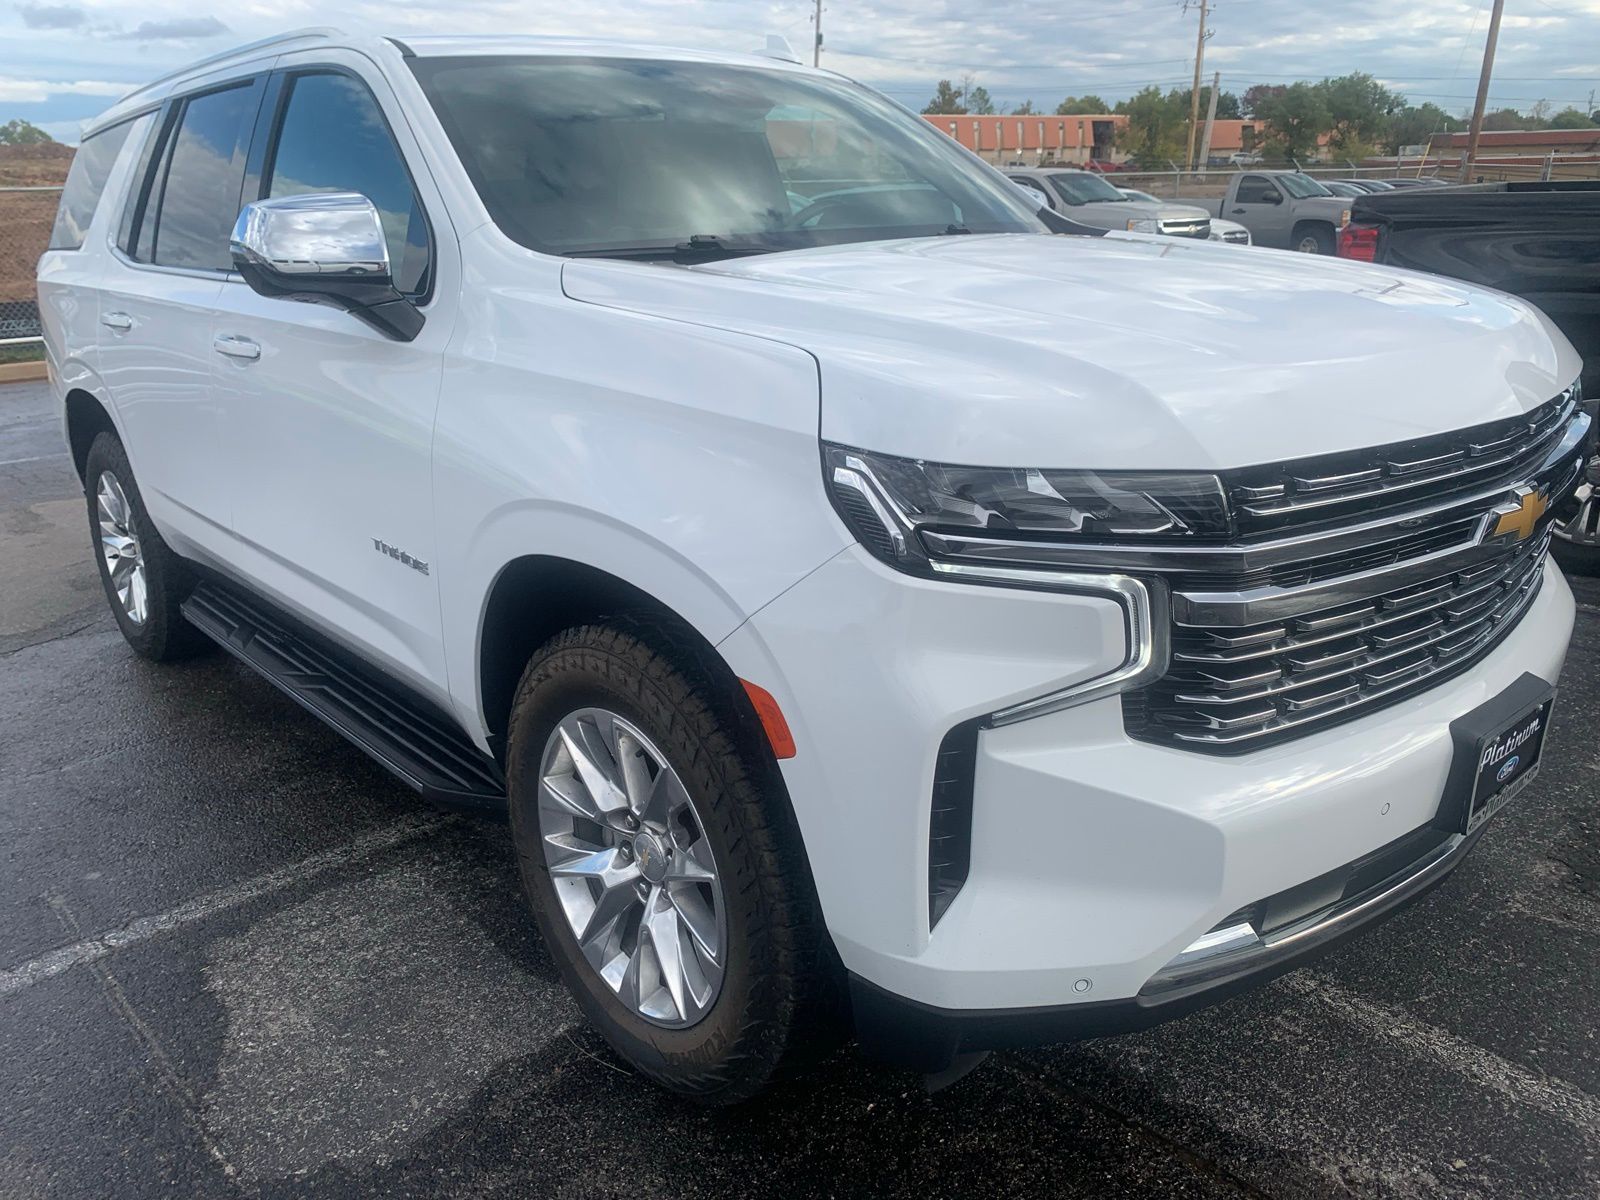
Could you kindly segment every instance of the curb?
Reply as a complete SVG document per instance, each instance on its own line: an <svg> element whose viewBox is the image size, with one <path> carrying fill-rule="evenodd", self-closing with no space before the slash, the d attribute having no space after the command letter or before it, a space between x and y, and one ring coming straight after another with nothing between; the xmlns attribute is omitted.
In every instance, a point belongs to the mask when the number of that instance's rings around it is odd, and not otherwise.
<svg viewBox="0 0 1600 1200"><path fill-rule="evenodd" d="M42 360L29 362L0 363L0 384L19 382L41 381L47 379L47 364Z"/></svg>

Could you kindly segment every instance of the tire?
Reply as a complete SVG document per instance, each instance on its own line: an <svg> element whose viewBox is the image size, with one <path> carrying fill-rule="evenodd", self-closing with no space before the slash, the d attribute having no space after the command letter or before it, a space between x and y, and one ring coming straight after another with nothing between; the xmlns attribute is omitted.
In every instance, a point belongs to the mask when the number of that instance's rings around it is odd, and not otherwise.
<svg viewBox="0 0 1600 1200"><path fill-rule="evenodd" d="M777 769L731 677L677 648L692 643L686 629L622 620L565 630L535 652L520 681L509 722L507 771L511 828L524 888L545 943L586 1016L622 1058L660 1085L706 1105L725 1105L745 1100L838 1042L835 978L807 867ZM664 840L665 868L644 841L627 854L616 809L606 816L607 826L581 817L541 781L553 779L570 800L581 771L562 734L582 740L589 720L601 735L610 714L613 753L593 757L618 780L628 772L617 764L659 756L658 784L669 767L681 784L689 815L677 817ZM561 873L577 870L566 843L546 852L545 832L579 847L618 843L607 861L621 872L634 865L639 912L619 910L606 926L590 918L611 894L598 878L571 879ZM650 1010L631 980L668 978L660 946L677 938L684 977L698 972L710 995L699 1012L694 987L686 985L683 1003L663 983ZM716 881L684 897L672 871L688 872L695 857L713 865ZM684 913L699 913L695 928L710 928L705 911L715 909L717 934L704 955ZM632 826L635 840L661 825L644 810ZM664 943L642 935L647 912L653 929L677 929ZM667 877L658 884L642 877L653 861ZM579 921L587 923L589 956L580 945Z"/></svg>
<svg viewBox="0 0 1600 1200"><path fill-rule="evenodd" d="M1587 478L1578 490L1575 509L1566 519L1555 526L1551 543L1552 553L1564 570L1572 574L1600 576L1600 485L1594 481L1600 474L1600 459L1589 463Z"/></svg>
<svg viewBox="0 0 1600 1200"><path fill-rule="evenodd" d="M1291 249L1299 252L1323 255L1333 255L1335 251L1334 237L1330 228L1322 225L1307 225L1296 228L1291 239Z"/></svg>
<svg viewBox="0 0 1600 1200"><path fill-rule="evenodd" d="M94 439L86 459L85 490L89 523L99 574L110 608L127 643L141 656L160 663L189 657L210 647L209 641L182 617L181 606L196 582L191 566L168 547L151 522L123 446L114 433L102 432ZM114 557L118 564L115 579L111 563Z"/></svg>

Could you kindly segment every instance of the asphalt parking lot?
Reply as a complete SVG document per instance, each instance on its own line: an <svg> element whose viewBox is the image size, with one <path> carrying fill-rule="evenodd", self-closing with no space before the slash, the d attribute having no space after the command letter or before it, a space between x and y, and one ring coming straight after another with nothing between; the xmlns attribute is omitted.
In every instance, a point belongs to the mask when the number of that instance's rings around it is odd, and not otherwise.
<svg viewBox="0 0 1600 1200"><path fill-rule="evenodd" d="M814 1077L742 1110L709 1114L668 1098L621 1068L567 1000L523 908L503 825L430 809L264 683L220 655L169 669L135 660L107 615L91 562L83 505L43 384L0 386L0 1157L0 1196L719 1196L1591 1197L1600 1191L1600 581L1579 581L1580 618L1542 776L1496 823L1467 862L1426 900L1333 958L1225 1005L1140 1036L996 1056L961 1083L930 1098L916 1080L841 1052Z"/></svg>

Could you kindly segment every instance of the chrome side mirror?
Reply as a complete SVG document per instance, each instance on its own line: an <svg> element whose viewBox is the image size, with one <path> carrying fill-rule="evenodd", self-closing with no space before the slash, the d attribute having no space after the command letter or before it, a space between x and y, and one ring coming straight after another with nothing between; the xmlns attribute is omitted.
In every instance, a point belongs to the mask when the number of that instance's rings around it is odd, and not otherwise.
<svg viewBox="0 0 1600 1200"><path fill-rule="evenodd" d="M249 286L261 295L341 307L396 340L413 340L425 321L413 304L394 287L381 217L371 201L356 192L312 193L247 203L235 224L230 243L232 262Z"/></svg>

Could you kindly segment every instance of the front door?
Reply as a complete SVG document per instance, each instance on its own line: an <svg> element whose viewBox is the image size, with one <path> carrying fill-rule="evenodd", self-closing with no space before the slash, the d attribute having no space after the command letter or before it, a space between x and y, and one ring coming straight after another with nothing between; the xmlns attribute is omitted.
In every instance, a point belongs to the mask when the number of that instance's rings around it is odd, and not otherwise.
<svg viewBox="0 0 1600 1200"><path fill-rule="evenodd" d="M1249 226L1255 243L1280 248L1288 246L1292 220L1291 207L1286 197L1269 175L1249 174L1239 180L1232 203L1224 206L1223 217Z"/></svg>
<svg viewBox="0 0 1600 1200"><path fill-rule="evenodd" d="M214 381L229 450L236 552L251 578L271 596L411 684L443 701L446 691L436 576L431 451L445 345L451 330L456 269L437 196L421 194L395 134L394 100L380 76L360 74L360 58L322 53L313 64L282 70L268 90L252 156L253 199L323 191L358 191L373 202L382 216L395 283L425 310L426 324L414 342L395 341L337 308L259 295L236 277L225 284L217 303Z"/></svg>

